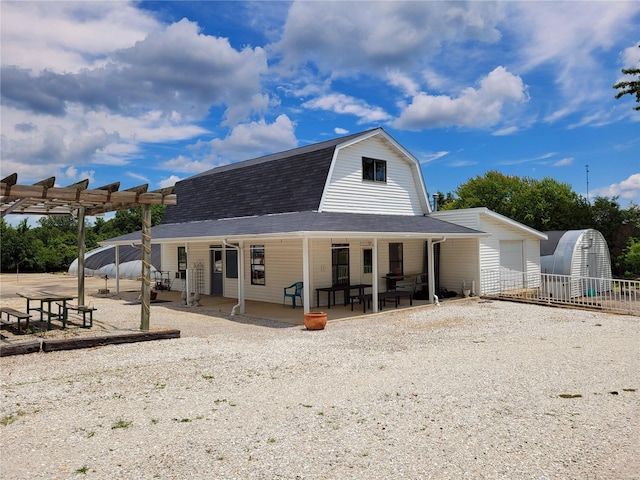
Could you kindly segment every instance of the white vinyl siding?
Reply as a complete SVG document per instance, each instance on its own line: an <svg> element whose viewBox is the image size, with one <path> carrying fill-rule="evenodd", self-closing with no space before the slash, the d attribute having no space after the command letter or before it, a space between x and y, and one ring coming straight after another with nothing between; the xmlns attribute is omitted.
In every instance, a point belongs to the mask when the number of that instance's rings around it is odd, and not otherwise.
<svg viewBox="0 0 640 480"><path fill-rule="evenodd" d="M191 284L190 289L193 294L196 288L193 268L196 263L202 262L204 269L204 283L203 290L199 293L209 295L210 291L210 265L209 248L208 244L196 244L189 244L187 250L187 266ZM162 263L163 271L168 271L172 290L184 291L186 287L186 279L175 278L178 267L178 247L184 247L185 244L175 243L177 244L163 244L161 248L162 254Z"/></svg>
<svg viewBox="0 0 640 480"><path fill-rule="evenodd" d="M322 202L321 211L379 214L420 215L424 214L420 199L421 193L414 177L411 163L379 138L371 138L340 150L334 164ZM386 182L364 181L362 177L362 157L386 160L387 178Z"/></svg>
<svg viewBox="0 0 640 480"><path fill-rule="evenodd" d="M523 272L524 268L523 249L523 244L522 240L500 240L500 267L504 269L520 272Z"/></svg>
<svg viewBox="0 0 640 480"><path fill-rule="evenodd" d="M478 277L478 239L450 239L440 244L440 288L444 288L461 294L462 290L463 282L467 282L467 288L471 289L474 281L476 285L476 289L479 284Z"/></svg>
<svg viewBox="0 0 640 480"><path fill-rule="evenodd" d="M482 270L498 272L501 266L501 241L520 241L522 267L518 271L524 271L527 287L540 286L540 240L535 236L505 221L482 213L483 209L463 209L459 210L440 211L433 213L434 217L463 226L492 234L479 240L479 269L475 276L476 280L476 294L489 293L486 286L481 284L479 278ZM445 286L451 281L457 283L458 277L450 278L455 274L450 274L447 270L452 266L448 263L444 265L441 260L441 286L443 277L447 279ZM447 241L442 244L445 251ZM455 255L451 260L455 261Z"/></svg>
<svg viewBox="0 0 640 480"><path fill-rule="evenodd" d="M246 300L250 300L275 303L282 302L284 288L298 281L303 281L302 252L302 240L265 241L261 240L254 242L246 242L244 246L244 255L245 261L244 270L245 280L244 284ZM252 285L250 274L250 246L256 244L264 245L265 253L265 285Z"/></svg>

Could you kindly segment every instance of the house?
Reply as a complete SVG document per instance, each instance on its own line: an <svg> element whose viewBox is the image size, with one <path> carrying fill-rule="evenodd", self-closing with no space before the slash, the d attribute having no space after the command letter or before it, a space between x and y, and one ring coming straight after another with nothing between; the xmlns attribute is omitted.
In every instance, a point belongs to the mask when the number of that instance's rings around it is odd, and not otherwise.
<svg viewBox="0 0 640 480"><path fill-rule="evenodd" d="M487 221L466 224L462 217L448 219L444 213L432 214L419 161L380 127L367 131L212 169L176 183L177 205L168 206L161 224L151 229L152 243L161 245L163 269L171 272L174 289L239 299L236 307L243 313L246 300L283 303L283 288L301 280L304 285L302 299L305 312L313 308L330 306L327 302L341 302L365 287L373 298L393 287L393 281L418 279L431 301L439 288L461 292L463 280L480 286L481 265L495 265L501 248L508 245L489 241L495 230L508 230L511 239L527 246L522 263L539 272L538 242L544 235L486 210ZM108 240L104 244L127 245L140 241L140 232ZM377 312L377 301L371 307Z"/></svg>
<svg viewBox="0 0 640 480"><path fill-rule="evenodd" d="M540 261L542 272L549 275L545 288L555 297L572 298L583 296L592 296L600 292L609 290L612 283L596 279L612 279L610 255L607 243L602 233L594 229L585 229L581 230L557 231L546 232L549 239L540 243ZM561 278L570 276L574 278Z"/></svg>

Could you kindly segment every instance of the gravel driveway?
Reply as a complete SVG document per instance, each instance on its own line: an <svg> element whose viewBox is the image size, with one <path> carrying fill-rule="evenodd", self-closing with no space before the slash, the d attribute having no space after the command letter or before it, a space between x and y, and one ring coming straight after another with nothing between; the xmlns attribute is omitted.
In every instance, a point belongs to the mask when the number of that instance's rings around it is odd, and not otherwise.
<svg viewBox="0 0 640 480"><path fill-rule="evenodd" d="M405 479L639 479L640 421L640 318L504 302L464 301L329 323L325 330L312 332L301 327L265 322L260 325L154 307L154 324L189 325L181 339L1 358L0 475L8 479ZM116 317L132 309L113 299L109 315Z"/></svg>

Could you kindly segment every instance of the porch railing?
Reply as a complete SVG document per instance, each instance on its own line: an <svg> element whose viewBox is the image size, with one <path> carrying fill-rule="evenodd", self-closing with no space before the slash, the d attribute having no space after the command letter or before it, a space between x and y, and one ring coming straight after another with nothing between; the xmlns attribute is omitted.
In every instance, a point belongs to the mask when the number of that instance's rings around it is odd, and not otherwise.
<svg viewBox="0 0 640 480"><path fill-rule="evenodd" d="M615 312L640 316L640 281L547 274L530 274L508 270L482 270L482 295L488 297L527 301L532 302L550 304L557 304Z"/></svg>

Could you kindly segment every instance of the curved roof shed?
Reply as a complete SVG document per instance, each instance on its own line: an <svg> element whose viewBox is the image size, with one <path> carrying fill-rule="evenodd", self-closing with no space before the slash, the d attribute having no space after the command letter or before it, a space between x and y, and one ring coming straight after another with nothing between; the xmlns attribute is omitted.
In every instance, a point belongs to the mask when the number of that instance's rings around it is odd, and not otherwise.
<svg viewBox="0 0 640 480"><path fill-rule="evenodd" d="M597 278L612 278L609 249L603 235L595 229L585 229L583 230L555 231L545 232L549 238L540 242L540 261L542 273Z"/></svg>
<svg viewBox="0 0 640 480"><path fill-rule="evenodd" d="M92 250L85 254L85 275L96 276L103 276L107 275L110 278L116 278L115 251L115 247L110 245ZM128 245L119 246L119 277L125 279L137 279L141 277L142 273L141 248ZM151 278L156 278L156 272L161 271L161 245L151 245ZM68 270L68 274L77 274L78 266L78 259L73 261Z"/></svg>

